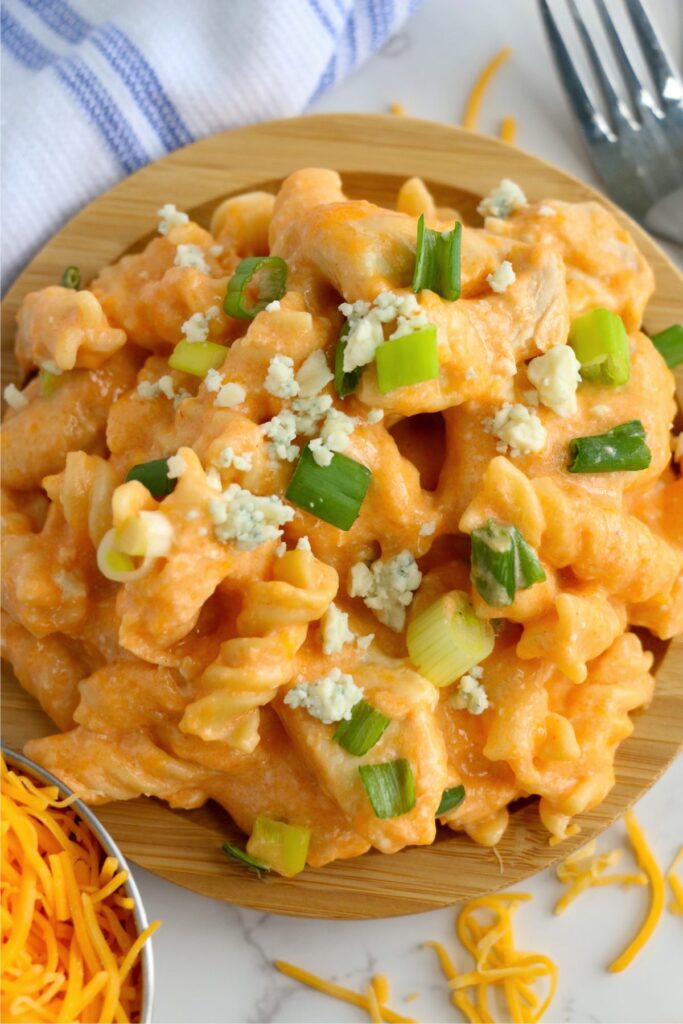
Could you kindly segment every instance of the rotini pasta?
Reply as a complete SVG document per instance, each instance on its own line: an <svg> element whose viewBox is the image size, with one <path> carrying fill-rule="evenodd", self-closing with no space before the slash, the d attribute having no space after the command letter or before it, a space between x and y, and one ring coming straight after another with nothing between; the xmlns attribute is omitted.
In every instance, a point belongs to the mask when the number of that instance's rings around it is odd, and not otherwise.
<svg viewBox="0 0 683 1024"><path fill-rule="evenodd" d="M27 752L93 803L149 795L188 810L215 799L247 834L263 816L292 823L307 840L309 864L433 842L439 823L493 846L514 818L508 806L520 796L538 796L541 820L559 841L575 816L599 804L614 783L615 752L653 692L652 658L629 627L638 624L667 639L683 628L683 493L678 465L671 462L674 378L640 325L654 283L649 266L611 214L594 203L528 202L519 186L505 181L480 204L485 226L454 227L455 211L439 206L423 181L414 177L401 186L394 210L346 197L336 171L306 168L292 173L277 191L227 197L204 228L168 202L159 209L159 234L139 252L124 256L79 292L52 285L27 297L19 313L15 352L24 372L40 371L22 390L10 389L3 431L3 652L60 732L28 743ZM620 345L617 369L606 370L599 318Z"/></svg>

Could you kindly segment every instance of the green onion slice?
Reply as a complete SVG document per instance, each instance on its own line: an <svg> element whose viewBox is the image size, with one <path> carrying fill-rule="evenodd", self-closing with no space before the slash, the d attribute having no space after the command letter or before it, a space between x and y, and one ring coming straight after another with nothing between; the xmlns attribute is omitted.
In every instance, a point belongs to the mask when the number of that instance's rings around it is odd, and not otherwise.
<svg viewBox="0 0 683 1024"><path fill-rule="evenodd" d="M435 813L436 818L459 806L463 801L465 797L465 789L463 785L460 785L444 790L442 796L441 801Z"/></svg>
<svg viewBox="0 0 683 1024"><path fill-rule="evenodd" d="M362 756L375 746L392 720L361 699L353 706L351 720L342 720L338 725L333 738L343 749L355 756Z"/></svg>
<svg viewBox="0 0 683 1024"><path fill-rule="evenodd" d="M360 366L349 372L344 372L343 367L344 352L346 348L348 335L350 327L348 321L342 329L335 351L335 388L340 399L344 399L355 391L360 381L363 367Z"/></svg>
<svg viewBox="0 0 683 1024"><path fill-rule="evenodd" d="M399 816L411 810L416 804L415 784L411 764L403 758L389 762L359 766L359 773L376 817L383 819Z"/></svg>
<svg viewBox="0 0 683 1024"><path fill-rule="evenodd" d="M581 366L581 375L584 380L599 382L607 386L617 387L626 383L630 376L630 351L628 337L621 317L606 308L596 308L573 320L570 326L569 341Z"/></svg>
<svg viewBox="0 0 683 1024"><path fill-rule="evenodd" d="M329 466L323 467L317 464L307 444L302 452L286 492L286 499L300 508L342 530L349 530L357 518L370 483L372 473L366 466L336 452Z"/></svg>
<svg viewBox="0 0 683 1024"><path fill-rule="evenodd" d="M264 872L270 871L270 868L265 864L251 856L244 850L234 844L225 842L222 846L223 852L230 858L253 871L259 876Z"/></svg>
<svg viewBox="0 0 683 1024"><path fill-rule="evenodd" d="M279 256L253 256L241 260L228 284L226 295L224 301L224 311L232 317L239 319L252 319L271 302L280 298L285 294L288 268L286 262ZM252 298L255 289L257 298Z"/></svg>
<svg viewBox="0 0 683 1024"><path fill-rule="evenodd" d="M265 815L259 815L254 824L252 833L247 844L247 853L249 857L263 864L268 868L276 871L286 877L291 877L304 870L311 836L310 829L276 820Z"/></svg>
<svg viewBox="0 0 683 1024"><path fill-rule="evenodd" d="M483 527L476 528L471 534L471 578L479 594L490 606L507 606L513 602L517 590L523 590L546 579L546 574L533 548L528 545L516 527L489 519Z"/></svg>
<svg viewBox="0 0 683 1024"><path fill-rule="evenodd" d="M456 590L447 593L410 622L405 636L411 660L422 675L435 685L441 687L449 685L489 655L493 649L495 640L493 629L487 621L477 618L468 596L465 592Z"/></svg>
<svg viewBox="0 0 683 1024"><path fill-rule="evenodd" d="M642 422L638 420L632 420L617 426L603 434L576 438L570 441L569 449L572 460L568 468L571 473L595 473L644 470L651 464L652 454L645 440L645 432Z"/></svg>
<svg viewBox="0 0 683 1024"><path fill-rule="evenodd" d="M412 290L416 293L424 289L429 289L444 298L451 301L459 299L461 292L461 275L460 262L462 224L456 221L453 230L441 232L426 227L423 214L418 221L418 226L415 267L412 285Z"/></svg>
<svg viewBox="0 0 683 1024"><path fill-rule="evenodd" d="M126 476L126 482L133 480L138 480L147 488L155 499L159 499L171 493L176 486L177 478L168 478L168 468L167 459L163 458L135 465L129 470Z"/></svg>
<svg viewBox="0 0 683 1024"><path fill-rule="evenodd" d="M53 394L59 385L61 375L56 375L41 367L38 374L41 396L45 398Z"/></svg>
<svg viewBox="0 0 683 1024"><path fill-rule="evenodd" d="M439 374L439 364L436 327L432 323L425 327L406 335L390 340L379 346L375 354L378 386L381 393L385 394L398 388L437 378Z"/></svg>
<svg viewBox="0 0 683 1024"><path fill-rule="evenodd" d="M204 378L210 369L217 369L223 364L228 350L226 346L211 342L196 342L180 341L175 347L168 362L170 368Z"/></svg>
<svg viewBox="0 0 683 1024"><path fill-rule="evenodd" d="M683 362L683 325L679 324L673 324L672 326L652 336L651 340L670 368L674 368Z"/></svg>
<svg viewBox="0 0 683 1024"><path fill-rule="evenodd" d="M81 274L79 268L75 266L68 266L63 271L61 279L61 285L66 288L77 290L81 287Z"/></svg>

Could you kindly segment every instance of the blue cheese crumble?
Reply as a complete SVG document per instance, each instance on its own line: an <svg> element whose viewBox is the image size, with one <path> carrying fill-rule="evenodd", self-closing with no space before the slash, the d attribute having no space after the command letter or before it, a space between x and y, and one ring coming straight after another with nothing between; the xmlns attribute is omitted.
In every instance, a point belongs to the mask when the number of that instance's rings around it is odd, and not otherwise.
<svg viewBox="0 0 683 1024"><path fill-rule="evenodd" d="M268 541L277 540L283 535L280 527L294 519L294 509L284 504L277 495L257 496L233 483L218 496L209 500L208 509L213 523L215 538L224 543L233 542L239 550L251 551Z"/></svg>
<svg viewBox="0 0 683 1024"><path fill-rule="evenodd" d="M422 575L412 554L407 549L390 559L376 561L369 566L363 563L357 563L351 568L349 593L351 597L361 597L368 608L372 610L380 622L397 632L403 629L406 616L406 608L410 605L422 579Z"/></svg>
<svg viewBox="0 0 683 1024"><path fill-rule="evenodd" d="M529 380L537 390L540 402L561 417L573 416L577 411L576 391L581 380L580 369L581 365L570 345L562 344L553 347L542 355L531 360L527 367L527 373Z"/></svg>
<svg viewBox="0 0 683 1024"><path fill-rule="evenodd" d="M479 666L473 666L473 668L459 680L457 688L450 700L455 708L469 711L472 715L481 715L489 706L488 696L482 681L483 669Z"/></svg>
<svg viewBox="0 0 683 1024"><path fill-rule="evenodd" d="M327 675L312 683L298 682L284 697L284 703L292 709L303 708L313 717L327 725L351 718L353 708L363 697L362 691L355 683L352 676L342 672L335 666Z"/></svg>
<svg viewBox="0 0 683 1024"><path fill-rule="evenodd" d="M197 244L184 244L180 243L177 247L173 265L180 267L187 267L199 270L204 273L209 273L209 267L205 260L203 251Z"/></svg>
<svg viewBox="0 0 683 1024"><path fill-rule="evenodd" d="M482 201L477 208L477 212L484 217L490 216L505 219L517 210L527 206L527 199L521 188L515 182L505 177Z"/></svg>
<svg viewBox="0 0 683 1024"><path fill-rule="evenodd" d="M493 416L484 420L484 429L500 440L495 449L504 454L509 450L512 457L531 454L542 450L546 444L547 433L536 413L520 403L513 404L506 402Z"/></svg>
<svg viewBox="0 0 683 1024"><path fill-rule="evenodd" d="M160 219L158 230L160 234L166 235L174 228L180 226L189 222L189 217L187 213L178 210L174 204L166 203L156 212Z"/></svg>
<svg viewBox="0 0 683 1024"><path fill-rule="evenodd" d="M514 270L510 261L504 259L495 272L488 274L486 280L494 293L504 293L510 285L514 283L516 279L516 275Z"/></svg>
<svg viewBox="0 0 683 1024"><path fill-rule="evenodd" d="M285 399L296 397L299 393L299 384L295 378L293 358L279 354L272 357L269 364L264 384L265 390L275 397Z"/></svg>

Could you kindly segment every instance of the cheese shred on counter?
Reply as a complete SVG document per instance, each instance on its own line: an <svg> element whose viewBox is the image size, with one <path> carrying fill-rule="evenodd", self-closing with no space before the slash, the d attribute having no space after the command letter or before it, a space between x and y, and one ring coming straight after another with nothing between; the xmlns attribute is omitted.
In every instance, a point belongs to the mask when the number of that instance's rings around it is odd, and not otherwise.
<svg viewBox="0 0 683 1024"><path fill-rule="evenodd" d="M120 871L115 857L104 857L95 836L68 806L76 797L59 801L57 787L36 785L29 778L8 768L1 760L3 833L2 856L2 999L0 1017L4 1022L33 1021L108 1021L125 1022L140 1018L140 983L136 961L144 943L159 926L158 921L136 936L132 900L120 892L128 876L126 871Z"/></svg>
<svg viewBox="0 0 683 1024"><path fill-rule="evenodd" d="M492 59L483 70L471 90L466 102L462 123L463 127L469 130L475 130L480 108L485 94L493 78L498 70L508 59L512 52L510 48L504 46ZM516 123L514 118L506 117L501 127L501 137L508 142L514 142L516 131Z"/></svg>
<svg viewBox="0 0 683 1024"><path fill-rule="evenodd" d="M489 1003L491 985L505 1003L505 1018L521 1024L540 1021L554 996L557 983L557 966L543 954L521 952L515 948L512 915L520 903L532 899L528 893L505 893L472 900L463 907L457 918L456 929L459 940L475 961L475 969L459 973L441 943L433 942L425 944L435 950L452 992L452 1002L472 1024L495 1020L495 1010ZM547 982L545 998L541 998L533 987L540 981Z"/></svg>
<svg viewBox="0 0 683 1024"><path fill-rule="evenodd" d="M670 912L677 915L683 915L683 883L676 873L678 867L683 861L683 847L681 847L678 852L667 873L666 877L672 890L674 900L667 906Z"/></svg>
<svg viewBox="0 0 683 1024"><path fill-rule="evenodd" d="M648 885L650 890L650 905L645 919L639 931L624 951L607 969L615 974L627 968L652 936L661 916L665 901L665 884L663 875L644 834L633 813L628 811L624 819L629 839L641 871L636 873L603 875L604 871L619 860L623 852L619 849L595 856L595 841L589 844L566 859L557 869L557 877L569 887L555 906L555 914L561 914L571 902L587 888L615 884L626 886L635 885ZM683 849L672 865L667 875L674 894L674 902L669 909L678 914L679 895L683 895L683 886L673 872L683 855Z"/></svg>
<svg viewBox="0 0 683 1024"><path fill-rule="evenodd" d="M368 988L365 995L361 994L332 982L330 982L287 962L281 960L277 960L273 962L277 970L297 981L333 998L349 1003L367 1012L371 1021L382 1021L391 1024L418 1024L417 1020L398 1014L380 1003L377 994L376 978Z"/></svg>

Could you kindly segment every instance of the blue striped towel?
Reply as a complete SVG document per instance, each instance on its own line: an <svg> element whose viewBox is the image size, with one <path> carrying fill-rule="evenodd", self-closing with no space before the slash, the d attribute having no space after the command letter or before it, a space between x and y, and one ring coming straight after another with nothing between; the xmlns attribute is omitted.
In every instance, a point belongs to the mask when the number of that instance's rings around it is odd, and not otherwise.
<svg viewBox="0 0 683 1024"><path fill-rule="evenodd" d="M295 115L366 60L395 32L420 0L3 0L1 21L3 57L2 238L3 286L7 286L40 245L83 205L118 180L165 153L214 132L263 119Z"/></svg>

